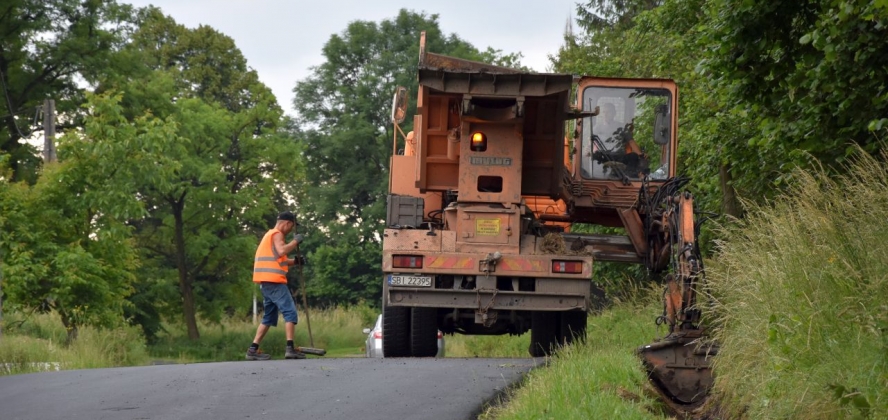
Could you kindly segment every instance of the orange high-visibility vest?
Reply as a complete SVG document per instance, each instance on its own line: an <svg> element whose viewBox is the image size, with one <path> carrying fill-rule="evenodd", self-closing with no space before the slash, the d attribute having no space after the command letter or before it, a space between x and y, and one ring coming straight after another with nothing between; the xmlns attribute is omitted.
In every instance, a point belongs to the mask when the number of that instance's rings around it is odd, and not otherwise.
<svg viewBox="0 0 888 420"><path fill-rule="evenodd" d="M273 228L267 232L260 242L255 255L253 277L253 282L287 283L286 275L288 270L287 256L279 254L272 240L274 234L283 234L278 230Z"/></svg>

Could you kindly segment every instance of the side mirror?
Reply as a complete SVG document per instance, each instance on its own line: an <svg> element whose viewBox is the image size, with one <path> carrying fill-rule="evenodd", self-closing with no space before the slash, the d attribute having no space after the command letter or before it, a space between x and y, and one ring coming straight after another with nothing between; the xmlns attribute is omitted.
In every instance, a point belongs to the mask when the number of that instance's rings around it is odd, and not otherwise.
<svg viewBox="0 0 888 420"><path fill-rule="evenodd" d="M398 124L402 123L406 117L407 107L407 88L400 86L398 86L394 95L392 104L391 119L393 123Z"/></svg>
<svg viewBox="0 0 888 420"><path fill-rule="evenodd" d="M363 330L363 334L369 334L371 331L371 329L369 328L364 328Z"/></svg>
<svg viewBox="0 0 888 420"><path fill-rule="evenodd" d="M655 112L656 118L654 127L653 142L659 145L665 145L669 143L671 126L671 120L667 105L657 105L655 108Z"/></svg>

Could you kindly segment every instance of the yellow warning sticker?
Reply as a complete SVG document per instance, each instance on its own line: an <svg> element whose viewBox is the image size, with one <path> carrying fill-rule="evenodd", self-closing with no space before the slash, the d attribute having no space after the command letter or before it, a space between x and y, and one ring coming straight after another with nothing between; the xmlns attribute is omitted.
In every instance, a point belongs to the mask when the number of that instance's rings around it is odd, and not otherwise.
<svg viewBox="0 0 888 420"><path fill-rule="evenodd" d="M501 220L497 218L498 219L476 219L476 234L480 236L495 236L499 235L500 231L500 224Z"/></svg>

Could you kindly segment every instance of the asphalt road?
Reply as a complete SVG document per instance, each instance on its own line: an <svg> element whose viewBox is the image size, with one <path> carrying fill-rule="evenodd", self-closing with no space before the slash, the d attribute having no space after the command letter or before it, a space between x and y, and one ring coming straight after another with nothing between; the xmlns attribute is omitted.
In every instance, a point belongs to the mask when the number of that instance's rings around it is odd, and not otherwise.
<svg viewBox="0 0 888 420"><path fill-rule="evenodd" d="M373 420L470 419L476 417L484 403L518 380L528 371L541 363L543 359L413 359L314 358L303 360L281 360L186 364L50 372L0 377L0 419L208 419L217 420L238 419Z"/></svg>

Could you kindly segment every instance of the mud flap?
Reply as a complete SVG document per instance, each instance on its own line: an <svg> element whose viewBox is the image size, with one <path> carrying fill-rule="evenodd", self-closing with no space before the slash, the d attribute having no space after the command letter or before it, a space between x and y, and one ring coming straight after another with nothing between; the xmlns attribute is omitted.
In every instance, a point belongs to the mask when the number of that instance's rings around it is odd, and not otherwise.
<svg viewBox="0 0 888 420"><path fill-rule="evenodd" d="M670 335L660 341L638 348L637 352L647 371L650 380L657 392L661 394L672 409L683 412L689 412L701 406L706 400L713 385L713 376L710 364L711 358L717 354L718 348L714 345L700 345L698 340L699 334L692 336L684 336Z"/></svg>

